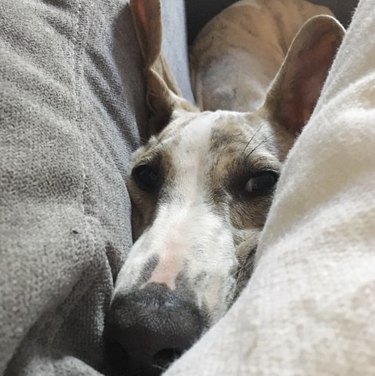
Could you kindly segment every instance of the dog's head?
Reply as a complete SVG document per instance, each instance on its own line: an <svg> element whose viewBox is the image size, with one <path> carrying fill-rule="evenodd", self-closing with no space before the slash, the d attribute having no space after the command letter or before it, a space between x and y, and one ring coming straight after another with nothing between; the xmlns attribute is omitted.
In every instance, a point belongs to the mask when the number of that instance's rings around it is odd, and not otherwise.
<svg viewBox="0 0 375 376"><path fill-rule="evenodd" d="M228 309L236 296L249 278L260 232L265 222L282 164L291 146L312 112L343 34L341 26L331 17L316 17L307 22L294 40L285 61L272 85L262 108L253 114L226 111L200 112L181 97L160 53L161 43L160 5L158 1L136 0L131 3L138 37L144 57L149 106L152 112L153 135L145 146L140 148L134 155L128 184L133 206L133 226L135 242L118 276L109 319L110 333L122 347L129 365L143 374L156 374L177 355L189 347L204 330L218 320Z"/></svg>

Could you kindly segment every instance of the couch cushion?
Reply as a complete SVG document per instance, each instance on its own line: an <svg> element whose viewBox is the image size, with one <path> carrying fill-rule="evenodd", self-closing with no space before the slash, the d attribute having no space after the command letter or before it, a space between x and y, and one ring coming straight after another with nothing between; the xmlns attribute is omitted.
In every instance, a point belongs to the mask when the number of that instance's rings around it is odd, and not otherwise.
<svg viewBox="0 0 375 376"><path fill-rule="evenodd" d="M125 182L131 152L140 144L140 138L146 136L146 117L141 58L126 0L85 0L73 1L3 0L0 6L0 154L0 235L0 288L0 373L36 375L51 374L91 374L103 366L103 325L113 286L113 281L131 245L130 204ZM175 32L180 36L178 43L182 43L185 34L182 1L173 1L179 5L168 15ZM168 46L174 50L172 61L184 62L186 50L169 39ZM186 82L187 62L184 69L180 69L178 79Z"/></svg>

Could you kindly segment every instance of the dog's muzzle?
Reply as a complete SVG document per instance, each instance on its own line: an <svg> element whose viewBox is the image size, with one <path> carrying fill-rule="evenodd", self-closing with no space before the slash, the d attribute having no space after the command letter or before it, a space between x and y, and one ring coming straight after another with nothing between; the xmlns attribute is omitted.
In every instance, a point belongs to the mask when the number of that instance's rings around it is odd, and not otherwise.
<svg viewBox="0 0 375 376"><path fill-rule="evenodd" d="M173 291L163 284L149 283L144 288L128 294L116 296L113 300L108 318L106 335L108 344L109 356L115 368L123 374L136 375L158 375L175 359L191 346L202 333L204 326L204 320L196 307L191 303L182 299L177 290Z"/></svg>

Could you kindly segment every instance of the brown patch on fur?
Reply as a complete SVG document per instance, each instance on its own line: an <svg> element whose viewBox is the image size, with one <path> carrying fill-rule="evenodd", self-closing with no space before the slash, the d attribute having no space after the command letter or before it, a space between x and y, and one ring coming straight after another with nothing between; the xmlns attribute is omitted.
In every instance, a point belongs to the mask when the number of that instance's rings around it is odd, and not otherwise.
<svg viewBox="0 0 375 376"><path fill-rule="evenodd" d="M211 138L210 154L214 155L215 159L211 168L209 181L212 201L214 206L229 207L229 215L232 226L236 229L242 230L247 229L260 230L264 224L272 199L272 191L263 196L254 196L250 195L244 190L247 180L250 179L251 173L261 170L271 170L278 171L275 167L275 163L270 163L269 159L263 155L264 149L277 160L277 150L274 146L275 142L273 135L267 132L265 127L262 132L255 132L252 127L250 132L246 126L235 124L222 128L215 129Z"/></svg>
<svg viewBox="0 0 375 376"><path fill-rule="evenodd" d="M156 138L143 149L143 152L139 153L133 162L133 168L142 164L152 164L159 169L162 179L162 185L160 190L156 193L149 193L144 191L139 188L131 176L130 175L127 181L127 186L132 202L132 219L133 239L136 240L142 233L146 227L152 224L156 215L157 206L158 202L168 200L168 190L164 188L168 186L174 181L175 172L173 159L168 151L164 149Z"/></svg>

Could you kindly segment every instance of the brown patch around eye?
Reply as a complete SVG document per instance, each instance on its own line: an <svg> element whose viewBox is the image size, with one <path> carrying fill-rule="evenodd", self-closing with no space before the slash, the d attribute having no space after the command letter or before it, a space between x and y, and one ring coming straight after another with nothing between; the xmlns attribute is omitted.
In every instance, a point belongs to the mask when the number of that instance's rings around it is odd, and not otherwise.
<svg viewBox="0 0 375 376"><path fill-rule="evenodd" d="M148 226L154 221L157 205L164 200L168 200L168 189L165 188L174 181L175 175L175 169L171 157L167 151L163 150L163 153L159 152L154 152L151 150L147 150L147 152L141 155L137 159L133 172L138 167L143 165L152 166L153 169L157 170L158 178L158 184L157 189L153 190L142 189L139 183L133 174L130 175L127 182L128 189L132 203L132 213L133 235L133 239L136 240L144 230Z"/></svg>
<svg viewBox="0 0 375 376"><path fill-rule="evenodd" d="M227 190L235 197L242 200L253 199L258 196L262 196L271 193L278 179L278 173L271 168L264 167L260 169L245 165L241 165L231 171L235 171L228 175L227 182ZM253 189L251 189L250 183L254 183L252 185Z"/></svg>
<svg viewBox="0 0 375 376"><path fill-rule="evenodd" d="M258 177L267 176L268 173L275 175L275 182L277 181L278 173L273 171L265 166L261 168L249 167L247 163L238 162L237 164L233 164L233 168L227 179L227 190L231 196L230 209L230 215L233 226L238 229L262 228L264 224L272 201L274 186L270 187L263 187L266 189L259 189L252 192L247 191L246 186L251 178L255 178L254 183L254 187L257 183L262 184L261 180L257 182ZM256 160L253 165L257 165Z"/></svg>
<svg viewBox="0 0 375 376"><path fill-rule="evenodd" d="M138 160L132 170L131 175L131 179L138 187L140 189L147 193L155 194L160 193L165 185L174 180L176 173L173 161L173 157L167 149L163 149L155 152L149 151L138 158ZM145 187L142 187L144 182ZM141 178L145 177L145 179ZM143 180L145 181L138 181Z"/></svg>
<svg viewBox="0 0 375 376"><path fill-rule="evenodd" d="M143 163L133 168L131 175L133 180L139 189L150 194L155 194L159 191L162 181L162 173L160 168L158 164L148 163Z"/></svg>
<svg viewBox="0 0 375 376"><path fill-rule="evenodd" d="M261 170L252 174L249 179L245 185L245 190L249 195L253 196L263 196L273 191L275 187L278 180L278 175L275 171L267 170Z"/></svg>
<svg viewBox="0 0 375 376"><path fill-rule="evenodd" d="M230 207L230 215L233 226L238 229L245 229L256 228L261 229L265 222L272 200L272 193L264 197L258 197L254 199L246 201L232 200Z"/></svg>

